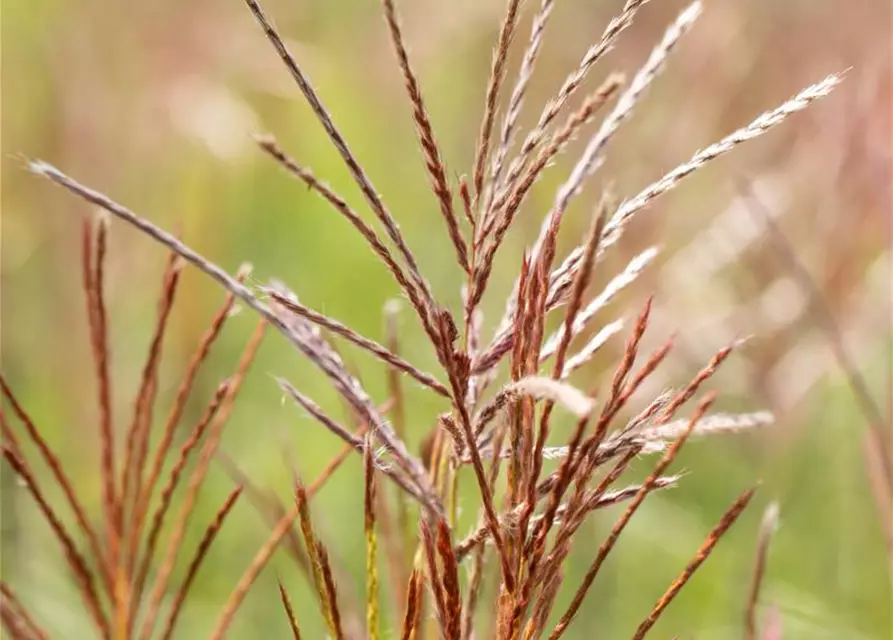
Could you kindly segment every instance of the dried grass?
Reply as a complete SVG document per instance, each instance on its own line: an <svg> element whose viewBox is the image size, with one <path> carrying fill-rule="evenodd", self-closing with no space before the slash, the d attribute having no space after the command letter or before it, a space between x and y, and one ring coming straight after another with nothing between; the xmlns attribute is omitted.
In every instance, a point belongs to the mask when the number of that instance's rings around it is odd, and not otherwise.
<svg viewBox="0 0 893 640"><path fill-rule="evenodd" d="M612 73L559 127L556 120L591 71L632 23L645 0L629 0L566 79L512 156L523 105L554 2L541 0L499 129L500 96L522 3L509 0L495 49L471 174L451 184L393 1L383 0L385 19L408 94L425 167L463 277L463 306L453 312L438 302L393 217L298 62L256 0L245 1L336 149L385 234L381 235L347 202L285 153L271 136L257 139L262 150L321 197L356 229L405 295L438 359L439 371L427 374L402 356L395 308L386 306L385 336L380 342L302 304L285 286L246 287L246 269L233 276L147 219L42 161L31 162L29 169L105 212L96 225L84 225L82 275L97 392L102 531L95 529L61 463L2 377L3 393L75 515L76 529L68 530L40 485L15 431L1 412L4 458L26 486L59 543L99 637L151 639L183 550L184 536L210 464L218 459L237 483L206 529L165 619L162 638L173 637L192 584L243 491L272 529L223 607L210 637L223 638L245 597L281 543L313 590L331 638L362 637L361 617L313 523L310 500L354 451L364 457L364 526L366 546L365 637L380 637L382 580L392 584L388 608L402 615L401 638L420 638L427 628L448 639L491 637L473 624L481 606L493 611L494 637L507 640L561 637L573 621L602 566L631 519L651 492L679 484L681 477L663 475L688 437L756 428L772 421L767 413L706 415L716 395L707 393L687 422L671 421L687 402L695 398L738 344L725 347L681 390L646 399L632 417L619 417L673 350L670 338L638 363L653 301L644 303L612 374L581 392L573 376L623 325L621 318L593 327L594 318L641 274L658 253L654 246L643 250L588 303L583 302L594 271L635 214L712 160L762 134L830 92L841 79L832 75L697 154L618 206L607 188L584 241L556 267L563 217L592 174L601 167L616 132L629 118L703 9L697 1L681 13L625 88L622 74ZM294 504L283 504L269 490L257 488L219 448L222 432L267 327L275 329L325 376L347 409L349 422L342 424L286 379L275 378L279 388L312 418L346 444L307 490L296 476ZM103 289L110 217L128 223L170 251L151 341L125 442L118 444L113 423L108 316ZM528 196L549 165L616 94L616 99L557 192L534 245L525 253L504 316L488 342L483 341L481 308L499 252ZM164 337L181 270L188 263L221 285L227 296L189 362L153 453L150 449ZM197 376L237 299L259 315L259 324L232 377L220 384L200 419L178 448L173 443L188 399L195 394ZM626 505L555 628L548 630L566 560L582 523L595 511L617 504ZM754 490L743 492L634 633L643 638L750 502ZM408 375L439 402L427 456L415 457L406 444L409 428L402 376ZM321 329L350 342L385 365L387 399L375 401ZM465 465L472 466L480 499L478 525L463 539L455 534L458 476ZM12 638L47 638L8 585L3 583L0 618ZM638 455L663 454L644 482L614 489ZM751 637L769 533L763 532L745 620ZM554 405L567 409L576 422L566 446L551 444ZM296 613L280 580L279 593L293 638L301 637ZM167 518L190 460L198 456L174 521ZM483 587L488 568L499 565L498 584L490 595ZM414 548L411 503L418 505L420 539ZM155 554L166 525L170 530L163 559L156 565ZM563 309L558 331L546 332L556 310ZM461 565L471 557L470 578L463 583ZM81 555L75 537L83 538L91 557ZM458 189L463 212L457 215L453 189ZM379 473L401 491L378 485ZM558 468L547 474L545 461L555 459ZM508 381L488 391L504 372Z"/></svg>

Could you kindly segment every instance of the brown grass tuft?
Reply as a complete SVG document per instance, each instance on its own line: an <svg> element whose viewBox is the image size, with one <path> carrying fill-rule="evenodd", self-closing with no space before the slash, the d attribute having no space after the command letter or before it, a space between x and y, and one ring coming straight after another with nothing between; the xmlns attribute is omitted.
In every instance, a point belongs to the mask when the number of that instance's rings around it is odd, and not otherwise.
<svg viewBox="0 0 893 640"><path fill-rule="evenodd" d="M639 399L658 368L673 352L672 336L644 356L643 337L650 324L654 298L648 298L633 321L629 312L601 320L602 311L636 281L659 252L655 245L641 251L588 303L584 299L594 272L635 215L711 161L769 130L831 91L841 79L832 75L701 151L631 197L617 202L607 179L586 237L563 258L565 216L593 174L603 167L610 147L703 9L697 1L681 12L629 82L613 71L561 124L559 118L593 69L631 25L646 1L628 0L545 105L534 125L520 138L520 118L554 2L541 0L497 131L502 85L506 82L510 46L521 18L521 2L508 0L492 60L473 163L457 181L457 203L393 0L383 0L383 13L409 98L413 123L449 243L461 269L461 304L454 309L438 302L401 230L306 74L256 0L244 0L313 112L384 233L266 135L257 139L260 149L321 197L359 233L411 305L437 361L431 374L415 365L401 338L395 304L386 305L384 336L377 340L303 304L283 283L246 286L247 270L231 274L146 218L40 160L28 168L103 212L96 223L83 226L81 271L97 395L101 522L94 527L82 496L42 433L0 376L0 387L27 440L0 414L4 457L49 525L100 638L151 640L166 598L173 594L161 637L172 638L193 586L237 500L244 493L271 530L223 606L210 637L224 638L246 596L280 544L312 587L330 638L379 638L386 592L404 640L440 635L451 640L490 637L506 640L556 639L565 633L626 526L651 492L680 484L681 476L664 474L688 438L756 428L773 420L768 412L706 415L716 394L703 395L689 421L672 421L733 352L738 343L723 347L683 388ZM281 392L345 445L306 489L287 455L295 485L293 503L254 483L220 446L225 425L269 326L321 373L347 412L342 424L291 382L274 377ZM113 421L108 312L104 292L111 217L134 227L169 251L149 347L123 443L117 442ZM223 288L227 297L195 348L158 437L153 432L165 335L183 266L193 266ZM319 537L310 512L326 508L323 486L351 460L351 451L363 457L366 628L354 583ZM542 219L538 238L522 255L505 260L517 278L491 336L485 335L485 297L524 207L550 165L612 100L613 105L589 136ZM177 443L177 431L201 370L237 299L258 316L258 325L231 377L219 384L195 426ZM596 511L622 503L623 509L554 630L549 630L569 554L585 521ZM178 586L171 583L185 553L184 542L212 460L220 463L236 485L206 528ZM736 520L754 493L741 494L635 633L643 638ZM0 619L12 638L47 638L8 584L2 583ZM633 327L613 368L581 386L579 372L630 319ZM335 347L343 339L385 364L381 384L365 385L358 371ZM460 477L470 464L476 486L476 523L465 537L455 532L460 512ZM757 601L769 536L764 524L745 616L745 632L755 638ZM410 449L417 417L404 386L407 376L436 405L418 405L428 429L421 456ZM68 528L28 459L38 454L75 518ZM636 458L661 454L645 481L616 488ZM279 593L293 638L301 638L297 616L280 579ZM878 497L889 495L889 461L875 458ZM575 423L566 442L554 444L562 411ZM490 626L475 628L476 614L484 609ZM167 534L163 558L155 563L163 534ZM459 575L470 556L467 584ZM189 467L189 483L177 494Z"/></svg>

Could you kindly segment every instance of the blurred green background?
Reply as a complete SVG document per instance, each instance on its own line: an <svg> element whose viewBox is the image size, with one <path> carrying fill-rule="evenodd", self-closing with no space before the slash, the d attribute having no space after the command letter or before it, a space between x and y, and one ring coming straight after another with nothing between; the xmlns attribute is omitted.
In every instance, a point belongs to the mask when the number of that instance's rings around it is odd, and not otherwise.
<svg viewBox="0 0 893 640"><path fill-rule="evenodd" d="M652 496L625 533L567 637L627 638L738 493L761 480L757 499L654 630L655 638L739 638L761 511L772 500L780 501L781 526L771 548L763 611L781 618L785 639L891 638L891 564L880 525L891 513L878 506L867 479L864 445L867 426L816 318L815 300L795 282L764 226L743 207L737 183L749 181L811 275L890 426L891 353L890 184L891 15L889 2L714 0L609 149L609 160L568 214L562 246L578 242L600 187L610 180L620 196L630 196L696 151L824 76L847 68L846 81L831 97L703 170L644 212L600 268L598 284L651 243L664 248L656 264L599 321L634 315L649 292L657 298L647 349L677 331L680 347L633 410L666 386L682 384L734 336L754 336L709 386L722 390L721 409L776 411L778 424L761 432L690 443L676 468L688 471L680 488ZM250 134L267 131L366 215L363 199L276 56L240 0L126 2L113 0L6 0L2 5L2 371L61 456L94 514L99 513L94 390L79 272L79 223L91 208L25 171L22 156L41 158L151 219L230 271L250 260L257 282L279 277L310 305L382 340L382 305L398 295L392 280L348 225L253 147ZM266 0L269 11L404 230L440 300L458 306L460 277L423 169L399 72L375 0ZM470 171L491 54L504 8L503 0L403 1L406 37L452 177ZM283 375L337 416L341 407L326 381L278 336L268 335L223 438L225 449L255 481L289 498L287 454L309 480L341 445L282 397L270 375ZM44 521L3 467L2 571L55 637L91 638L90 626ZM117 425L126 424L151 330L165 252L117 222L112 225L108 283ZM268 530L243 499L214 546L183 616L180 638L202 637ZM555 8L522 119L525 130L622 3L560 0ZM354 456L313 503L318 525L347 576L342 587L362 597L363 538L360 460ZM308 638L323 637L322 622L297 571L283 555L263 574L238 615L231 638L287 637L275 584L277 571L293 597ZM159 402L168 406L191 351L224 295L204 277L187 268L166 343ZM523 252L584 141L577 141L545 175L502 250L484 309L487 331L493 331ZM633 73L683 4L652 1L586 82L593 89L612 69ZM255 321L244 311L231 320L205 369L184 424L193 424L212 390L230 373ZM577 538L563 591L573 591L617 513L616 509L593 516ZM203 490L186 549L192 549L233 483L217 465ZM436 398L409 390L409 440L415 450L441 407ZM401 337L406 357L428 371L437 363L408 309L403 311ZM609 374L623 343L617 339L574 379L584 388ZM384 400L385 386L380 365L347 348L374 399ZM509 71L509 87L529 30L533 2L525 9ZM475 519L477 501L471 483L465 483L461 532Z"/></svg>

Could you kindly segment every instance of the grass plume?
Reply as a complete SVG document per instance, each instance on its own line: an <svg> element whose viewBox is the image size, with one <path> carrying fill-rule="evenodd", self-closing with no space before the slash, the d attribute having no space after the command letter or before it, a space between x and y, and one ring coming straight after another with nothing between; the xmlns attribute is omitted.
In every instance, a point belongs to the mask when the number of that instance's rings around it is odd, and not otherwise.
<svg viewBox="0 0 893 640"><path fill-rule="evenodd" d="M521 132L521 115L555 2L539 2L508 101L502 106L512 43L524 9L518 0L508 0L496 42L471 166L455 182L445 162L394 1L383 0L383 15L407 94L430 190L447 229L441 238L457 259L462 302L454 308L438 300L395 218L295 55L257 0L244 1L360 191L372 222L267 135L255 140L263 153L321 198L356 231L406 299L436 360L429 372L413 364L417 356L402 343L395 305L386 304L384 336L375 338L306 305L282 283L254 284L245 267L232 274L149 219L42 160L28 163L29 170L103 212L83 226L80 264L98 417L96 461L100 471L99 514L89 514L83 494L3 376L0 384L11 414L1 412L4 457L53 532L98 637L118 640L174 638L201 568L213 560L214 542L247 497L270 531L260 548L245 554L245 568L213 622L210 638L225 638L247 596L281 546L311 588L320 612L296 611L281 579L279 597L292 638L318 612L331 639L383 638L384 629L418 640L427 632L452 640L491 636L501 640L558 639L570 628L613 548L649 495L689 479L665 473L689 438L756 429L774 421L769 412L707 413L717 394L701 392L740 343L725 345L686 385L650 398L638 397L675 349L672 336L647 353L642 339L653 323L654 297L647 298L640 311L600 317L656 260L658 244L642 249L590 299L588 291L631 219L689 175L828 95L841 80L833 74L701 151L631 197L614 199L615 187L606 180L587 232L563 257L567 213L607 158L617 133L645 103L645 96L704 9L697 0L679 14L635 74L611 71L562 122L559 118L588 76L632 24L646 0L628 0L545 105L529 132ZM258 351L271 329L321 374L348 414L338 418L296 383L274 374L271 385L344 445L307 488L292 466L294 499L280 501L272 489L257 486L220 442ZM133 227L169 252L130 422L123 433L113 419L110 323L105 287L111 220ZM156 433L165 340L183 269L201 271L226 297L195 348ZM327 506L324 488L335 473L362 457L365 602L357 596L315 524ZM187 403L199 393L197 379L238 300L257 316L255 329L231 375L218 383L194 427L181 429ZM577 136L586 142L541 219L539 236L522 256L510 256L506 241L547 170ZM555 609L569 554L586 519L615 506L623 509L563 613ZM742 492L634 633L644 638L754 497L752 489ZM219 462L235 482L191 554L184 547L209 469ZM10 585L2 583L0 619L12 638L48 638ZM483 316L495 269L506 270L516 282L490 336ZM417 456L408 444L417 425L406 380L431 399L426 452ZM752 588L743 596L746 632L756 638L756 609L769 535L764 524ZM630 333L607 373L593 380L579 374L621 330ZM369 386L335 346L346 340L385 371ZM476 523L466 532L460 516L460 477L474 475ZM660 456L645 479L624 482L635 459ZM49 468L54 491L47 491L32 466L39 460ZM568 439L558 442L557 422L569 416L572 425ZM698 403L689 420L674 419L691 402ZM75 524L60 516L56 488ZM494 627L476 627L485 610Z"/></svg>

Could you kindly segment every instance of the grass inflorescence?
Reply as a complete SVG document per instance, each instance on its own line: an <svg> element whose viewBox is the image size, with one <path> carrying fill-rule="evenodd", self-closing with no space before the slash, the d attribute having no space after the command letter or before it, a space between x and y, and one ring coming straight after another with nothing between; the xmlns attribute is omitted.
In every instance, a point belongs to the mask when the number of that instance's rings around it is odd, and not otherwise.
<svg viewBox="0 0 893 640"><path fill-rule="evenodd" d="M515 83L508 82L509 48L517 40L521 2L508 0L493 57L471 174L454 179L438 143L394 0L382 0L384 20L403 80L430 188L458 266L462 304L451 310L437 299L396 219L337 126L303 67L257 1L244 0L358 185L377 226L295 159L270 135L257 136L259 149L348 220L396 282L436 358L437 371L424 371L403 354L390 307L385 335L379 342L304 304L282 284L246 285L248 270L231 275L174 235L43 161L32 162L29 169L104 211L94 223L85 223L82 241L83 285L97 391L101 514L87 514L82 497L5 379L0 380L12 416L2 412L3 453L54 532L99 638L173 638L190 590L237 501L249 499L271 528L261 549L245 553L245 570L212 626L211 638L224 638L246 595L278 547L290 556L314 592L319 612L297 611L280 579L283 614L294 638L301 638L301 621L319 614L331 638L385 637L384 616L402 638L420 638L426 630L444 638L557 639L569 629L626 526L652 493L678 484L682 477L667 473L688 438L762 426L773 419L768 413L709 413L717 393L704 388L738 344L724 345L690 382L651 398L640 398L642 385L673 352L672 337L651 353L642 353L654 303L649 297L635 316L612 376L591 383L577 373L607 341L625 330L624 318L598 320L609 301L638 278L660 250L648 246L591 299L592 277L633 217L692 173L830 93L841 78L831 75L704 149L642 190L620 201L608 186L593 208L589 230L578 246L559 258L559 239L567 212L602 165L617 131L629 120L685 35L695 26L703 6L696 0L673 21L640 69L631 74L614 71L561 120L591 72L635 20L646 1L628 0L545 105L530 131L520 137L520 117L554 2L543 0L536 10ZM306 484L296 473L290 502L254 484L219 447L224 428L261 341L270 330L278 332L327 378L346 406L349 422L338 421L289 380L276 378L282 392L345 446L317 478ZM136 228L170 251L158 298L157 319L128 425L113 424L108 313L104 295L106 252L112 219ZM351 455L363 457L366 607L339 590L339 573L314 524L314 496ZM207 274L227 295L197 346L159 433L152 434L164 337L182 270L187 265ZM257 314L259 323L232 375L220 383L194 427L181 425L197 377L237 300ZM575 137L585 140L582 153L557 191L536 240L520 260L510 256L504 242L535 184ZM565 609L557 607L567 559L581 526L593 512L615 505L623 508ZM750 502L754 488L745 488L633 633L644 637ZM225 468L235 483L194 550L185 549L184 538L211 463ZM423 457L406 444L405 375L440 403ZM375 400L334 345L343 339L385 365L387 399ZM4 581L0 609L5 628L13 639L49 637ZM496 267L518 276L491 336L484 335L481 305ZM750 593L742 595L743 624L748 637L758 637L757 601L774 511L760 533L757 565ZM479 499L477 524L469 531L457 530L458 477L472 475ZM660 455L643 481L617 488L635 459ZM32 467L46 463L65 503L52 504ZM569 415L574 426L566 443L556 443L553 423ZM65 526L61 509L71 509L75 525ZM174 569L183 566L186 578L173 585ZM483 588L487 575L496 578L496 588ZM37 447L26 457L24 437Z"/></svg>

